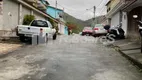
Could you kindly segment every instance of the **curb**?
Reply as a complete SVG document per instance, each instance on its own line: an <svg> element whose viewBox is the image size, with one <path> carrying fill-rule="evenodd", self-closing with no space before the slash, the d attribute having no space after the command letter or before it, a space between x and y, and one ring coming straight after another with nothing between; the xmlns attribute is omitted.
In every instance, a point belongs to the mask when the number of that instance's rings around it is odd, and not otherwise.
<svg viewBox="0 0 142 80"><path fill-rule="evenodd" d="M120 47L116 46L113 45L116 51L118 51L120 54L131 62L132 62L134 66L137 66L141 71L142 67L142 63L141 63L137 60L129 56L120 50Z"/></svg>

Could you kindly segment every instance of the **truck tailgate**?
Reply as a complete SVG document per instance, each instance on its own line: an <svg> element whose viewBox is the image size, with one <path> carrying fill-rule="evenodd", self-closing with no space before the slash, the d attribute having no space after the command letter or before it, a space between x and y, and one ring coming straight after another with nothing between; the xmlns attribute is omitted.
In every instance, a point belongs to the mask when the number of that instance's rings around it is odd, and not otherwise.
<svg viewBox="0 0 142 80"><path fill-rule="evenodd" d="M18 33L21 34L39 34L40 32L40 28L39 27L29 26L19 25L18 28Z"/></svg>

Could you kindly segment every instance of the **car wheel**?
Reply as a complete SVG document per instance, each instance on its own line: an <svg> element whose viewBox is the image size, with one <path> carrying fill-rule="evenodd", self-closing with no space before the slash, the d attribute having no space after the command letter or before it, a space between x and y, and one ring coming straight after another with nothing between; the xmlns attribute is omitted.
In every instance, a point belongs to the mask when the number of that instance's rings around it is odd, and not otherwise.
<svg viewBox="0 0 142 80"><path fill-rule="evenodd" d="M19 36L19 38L21 42L25 42L25 37L23 36Z"/></svg>
<svg viewBox="0 0 142 80"><path fill-rule="evenodd" d="M53 40L56 40L57 36L56 32L53 36Z"/></svg>
<svg viewBox="0 0 142 80"><path fill-rule="evenodd" d="M48 41L48 34L46 34L45 39L46 44Z"/></svg>

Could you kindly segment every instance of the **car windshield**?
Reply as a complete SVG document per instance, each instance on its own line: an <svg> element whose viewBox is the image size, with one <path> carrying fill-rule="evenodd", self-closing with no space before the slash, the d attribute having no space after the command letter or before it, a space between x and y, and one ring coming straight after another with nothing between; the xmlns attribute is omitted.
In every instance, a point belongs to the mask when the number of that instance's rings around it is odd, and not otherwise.
<svg viewBox="0 0 142 80"><path fill-rule="evenodd" d="M103 27L103 25L101 24L96 24L95 27Z"/></svg>
<svg viewBox="0 0 142 80"><path fill-rule="evenodd" d="M36 20L32 22L31 26L42 27L48 27L48 23L45 21L40 20Z"/></svg>

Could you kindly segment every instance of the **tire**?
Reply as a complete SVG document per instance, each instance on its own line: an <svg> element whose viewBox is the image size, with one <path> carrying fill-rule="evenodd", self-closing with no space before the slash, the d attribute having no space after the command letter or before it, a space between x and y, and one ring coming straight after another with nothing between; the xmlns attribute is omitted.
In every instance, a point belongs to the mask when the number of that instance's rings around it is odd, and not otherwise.
<svg viewBox="0 0 142 80"><path fill-rule="evenodd" d="M46 44L48 41L48 34L46 34L45 38Z"/></svg>
<svg viewBox="0 0 142 80"><path fill-rule="evenodd" d="M53 36L53 40L56 40L57 36L56 32Z"/></svg>
<svg viewBox="0 0 142 80"><path fill-rule="evenodd" d="M19 38L21 42L25 42L25 37L23 36L19 36Z"/></svg>

